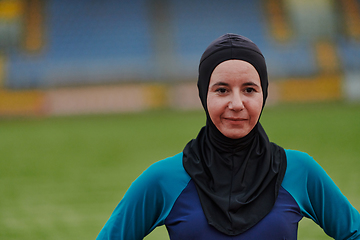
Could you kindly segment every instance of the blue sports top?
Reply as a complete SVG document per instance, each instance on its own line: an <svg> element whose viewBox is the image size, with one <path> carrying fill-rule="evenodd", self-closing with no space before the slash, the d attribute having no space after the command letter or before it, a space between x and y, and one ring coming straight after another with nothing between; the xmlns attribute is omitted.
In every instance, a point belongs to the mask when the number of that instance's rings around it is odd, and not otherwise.
<svg viewBox="0 0 360 240"><path fill-rule="evenodd" d="M208 224L201 206L194 183L184 169L182 163L182 153L157 162L152 165L134 181L112 214L99 234L96 240L138 240L142 239L158 226L166 225L171 240L187 239L208 240L242 240L261 239L276 240L283 239L292 240L297 239L298 222L304 217L310 218L321 227L327 234L335 239L360 239L360 214L350 203L323 169L308 154L298 151L286 150L287 168L278 197L273 208L270 213L253 227L238 236L229 236L220 232Z"/></svg>

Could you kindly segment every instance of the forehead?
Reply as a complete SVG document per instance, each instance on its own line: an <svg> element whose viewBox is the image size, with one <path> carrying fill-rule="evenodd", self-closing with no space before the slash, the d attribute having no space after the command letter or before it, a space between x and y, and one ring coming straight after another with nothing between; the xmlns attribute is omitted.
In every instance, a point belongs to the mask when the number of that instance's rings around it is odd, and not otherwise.
<svg viewBox="0 0 360 240"><path fill-rule="evenodd" d="M250 80L260 84L260 79L259 75L254 66L247 62L242 60L227 60L217 65L212 73L210 78L210 82L213 82L219 80Z"/></svg>

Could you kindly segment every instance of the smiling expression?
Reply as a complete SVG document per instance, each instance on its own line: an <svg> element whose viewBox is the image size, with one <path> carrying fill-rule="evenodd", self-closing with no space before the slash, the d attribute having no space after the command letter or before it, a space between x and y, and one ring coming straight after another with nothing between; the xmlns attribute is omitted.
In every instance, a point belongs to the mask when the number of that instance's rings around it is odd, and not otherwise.
<svg viewBox="0 0 360 240"><path fill-rule="evenodd" d="M256 70L250 63L240 60L228 60L219 64L212 73L209 84L207 99L207 106L209 115L212 121L219 131L225 136L229 138L236 139L246 136L254 127L257 123L262 110L263 96L259 74Z"/></svg>

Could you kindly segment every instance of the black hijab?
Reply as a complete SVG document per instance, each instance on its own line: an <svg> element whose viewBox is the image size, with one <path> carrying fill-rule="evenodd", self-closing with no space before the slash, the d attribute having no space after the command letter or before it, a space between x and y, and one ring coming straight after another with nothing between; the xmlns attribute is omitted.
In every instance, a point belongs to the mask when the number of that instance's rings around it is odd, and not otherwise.
<svg viewBox="0 0 360 240"><path fill-rule="evenodd" d="M210 77L216 66L222 62L233 59L243 60L253 65L259 74L263 93L263 108L267 97L268 81L265 60L257 46L250 40L242 36L234 34L225 34L211 43L201 57L199 68L198 85L199 95L207 117L206 124L200 131L196 139L191 140L183 150L183 164L185 169L195 183L203 210L209 224L227 235L237 235L244 232L256 224L270 212L276 200L286 169L286 160L285 151L274 143L270 142L259 121L247 136L239 139L231 139L223 135L216 127L210 119L207 107L207 96Z"/></svg>

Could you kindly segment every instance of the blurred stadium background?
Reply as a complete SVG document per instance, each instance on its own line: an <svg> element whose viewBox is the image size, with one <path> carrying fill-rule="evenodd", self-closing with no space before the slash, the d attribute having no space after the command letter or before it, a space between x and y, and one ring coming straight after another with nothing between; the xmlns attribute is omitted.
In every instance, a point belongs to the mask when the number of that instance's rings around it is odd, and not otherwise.
<svg viewBox="0 0 360 240"><path fill-rule="evenodd" d="M204 124L204 115L198 99L196 86L198 62L202 53L211 41L222 34L230 32L244 35L256 42L266 56L271 83L269 105L261 120L272 140L284 147L306 151L321 164L356 208L360 209L359 169L360 111L360 0L161 0L0 0L0 215L0 239L94 239L131 182L153 162L179 152ZM300 239L329 239L314 223L305 220L300 223ZM167 239L164 228L159 228L145 239ZM25 119L17 116L37 116Z"/></svg>
<svg viewBox="0 0 360 240"><path fill-rule="evenodd" d="M212 40L225 33L231 32L245 35L259 45L266 57L271 84L269 102L276 103L280 102L329 101L337 100L360 101L360 0L227 0L223 1L177 0L135 0L129 1L107 0L0 0L0 115L6 116L27 115L65 115L90 113L134 111L164 107L191 109L200 107L195 86L198 62L203 51Z"/></svg>

